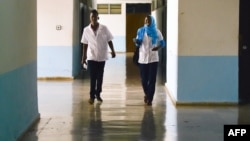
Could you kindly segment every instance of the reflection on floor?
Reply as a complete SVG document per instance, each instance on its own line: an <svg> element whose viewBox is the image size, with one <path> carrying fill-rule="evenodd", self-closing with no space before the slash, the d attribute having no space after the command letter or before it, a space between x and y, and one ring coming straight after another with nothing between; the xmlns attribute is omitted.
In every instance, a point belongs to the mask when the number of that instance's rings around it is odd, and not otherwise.
<svg viewBox="0 0 250 141"><path fill-rule="evenodd" d="M223 126L226 124L250 124L250 118L249 105L239 106L214 106L210 107L200 106L191 106L175 107L170 101L168 97L162 80L161 73L159 73L157 86L154 100L152 106L145 106L143 100L143 92L141 88L139 75L137 67L132 64L131 54L117 54L116 58L107 61L105 70L102 97L104 101L102 104L95 102L94 106L88 104L89 92L89 80L87 75L87 71L81 74L82 78L70 81L38 81L39 111L41 115L41 119L24 137L22 141L195 141L223 141Z"/></svg>

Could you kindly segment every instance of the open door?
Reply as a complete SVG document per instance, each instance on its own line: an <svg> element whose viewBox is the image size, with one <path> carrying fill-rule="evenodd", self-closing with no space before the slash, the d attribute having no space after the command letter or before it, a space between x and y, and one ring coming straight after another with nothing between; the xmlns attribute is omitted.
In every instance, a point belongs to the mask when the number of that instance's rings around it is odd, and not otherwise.
<svg viewBox="0 0 250 141"><path fill-rule="evenodd" d="M134 52L135 48L134 44L132 39L136 37L137 30L138 28L143 26L144 24L144 20L147 15L151 13L151 4L146 3L144 4L138 4L134 3L136 4L127 4L126 7L126 52Z"/></svg>
<svg viewBox="0 0 250 141"><path fill-rule="evenodd" d="M239 25L239 103L241 104L250 103L250 1L248 0L240 0L240 6Z"/></svg>

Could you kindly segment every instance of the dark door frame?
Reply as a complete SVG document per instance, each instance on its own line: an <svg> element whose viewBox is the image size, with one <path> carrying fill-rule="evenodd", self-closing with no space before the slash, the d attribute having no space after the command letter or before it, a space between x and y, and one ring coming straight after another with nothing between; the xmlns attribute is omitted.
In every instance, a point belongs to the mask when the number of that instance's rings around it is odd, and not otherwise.
<svg viewBox="0 0 250 141"><path fill-rule="evenodd" d="M238 93L239 99L239 104L241 104L250 103L250 13L250 1L248 0L240 0L239 13L239 55L238 53L239 61L239 75L238 73L239 81L239 95Z"/></svg>

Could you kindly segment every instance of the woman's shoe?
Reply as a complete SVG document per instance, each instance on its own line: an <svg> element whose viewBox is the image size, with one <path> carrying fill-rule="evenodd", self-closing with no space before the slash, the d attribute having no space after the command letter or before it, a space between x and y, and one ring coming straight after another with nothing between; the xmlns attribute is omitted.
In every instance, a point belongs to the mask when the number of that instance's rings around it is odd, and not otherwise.
<svg viewBox="0 0 250 141"><path fill-rule="evenodd" d="M102 98L100 96L96 97L97 99L97 101L102 102L103 102Z"/></svg>
<svg viewBox="0 0 250 141"><path fill-rule="evenodd" d="M147 96L144 96L144 103L146 104L148 101Z"/></svg>

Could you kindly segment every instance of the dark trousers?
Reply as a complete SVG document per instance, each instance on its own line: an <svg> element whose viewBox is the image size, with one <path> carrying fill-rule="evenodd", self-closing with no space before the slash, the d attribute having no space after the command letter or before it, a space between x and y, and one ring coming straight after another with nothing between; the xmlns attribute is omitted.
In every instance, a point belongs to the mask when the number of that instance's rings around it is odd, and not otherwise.
<svg viewBox="0 0 250 141"><path fill-rule="evenodd" d="M156 79L158 66L158 62L152 62L154 63L144 64L139 64L140 73L142 86L144 91L145 96L147 96L148 101L151 101L152 102L154 96L155 90Z"/></svg>
<svg viewBox="0 0 250 141"><path fill-rule="evenodd" d="M88 60L88 66L90 77L90 98L94 99L95 97L99 97L101 92L102 92L103 75L104 71L105 63L105 61L99 62L91 60Z"/></svg>

